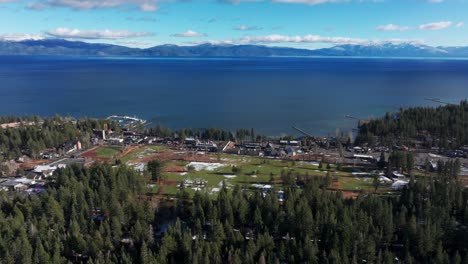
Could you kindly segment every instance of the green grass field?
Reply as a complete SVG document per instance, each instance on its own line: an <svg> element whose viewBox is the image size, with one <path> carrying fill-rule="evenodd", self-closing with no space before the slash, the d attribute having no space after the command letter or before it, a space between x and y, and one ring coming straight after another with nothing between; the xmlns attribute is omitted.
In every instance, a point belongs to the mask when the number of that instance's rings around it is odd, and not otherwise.
<svg viewBox="0 0 468 264"><path fill-rule="evenodd" d="M120 151L113 148L101 148L97 150L96 153L97 154L99 158L104 158L108 159L112 158L119 153L120 153Z"/></svg>

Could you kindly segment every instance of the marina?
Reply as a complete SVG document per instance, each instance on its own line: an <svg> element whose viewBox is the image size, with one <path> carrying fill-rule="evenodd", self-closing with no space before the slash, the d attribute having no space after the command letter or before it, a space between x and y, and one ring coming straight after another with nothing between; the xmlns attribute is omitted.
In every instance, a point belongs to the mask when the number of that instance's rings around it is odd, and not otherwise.
<svg viewBox="0 0 468 264"><path fill-rule="evenodd" d="M122 115L112 115L106 118L117 122L118 122L122 128L129 129L134 129L138 127L143 126L147 124L147 122L146 120L135 117L128 116Z"/></svg>

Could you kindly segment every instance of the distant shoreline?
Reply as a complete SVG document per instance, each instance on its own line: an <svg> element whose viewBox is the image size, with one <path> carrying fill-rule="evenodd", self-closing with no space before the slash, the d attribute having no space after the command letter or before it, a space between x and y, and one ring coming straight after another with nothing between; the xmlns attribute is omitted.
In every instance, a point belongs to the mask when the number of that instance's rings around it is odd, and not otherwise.
<svg viewBox="0 0 468 264"><path fill-rule="evenodd" d="M334 59L379 60L428 60L435 61L439 60L446 61L467 61L468 57L416 57L418 56L410 57L396 57L374 56L144 56L136 55L132 56L98 55L46 55L13 54L15 55L0 54L0 57L6 57L49 58L78 59L83 60L88 59L111 60L209 60L243 60L245 61L259 59Z"/></svg>

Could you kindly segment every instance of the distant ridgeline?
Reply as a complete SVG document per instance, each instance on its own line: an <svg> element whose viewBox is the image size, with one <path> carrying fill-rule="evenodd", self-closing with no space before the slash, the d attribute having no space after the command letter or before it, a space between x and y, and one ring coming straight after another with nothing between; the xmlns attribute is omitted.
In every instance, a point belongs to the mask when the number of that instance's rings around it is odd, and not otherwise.
<svg viewBox="0 0 468 264"><path fill-rule="evenodd" d="M449 104L435 108L431 107L417 107L406 109L402 109L397 113L387 113L384 117L367 122L360 125L356 143L359 145L367 143L371 145L378 143L389 146L400 144L408 146L413 146L420 145L426 147L455 148L463 146L468 144L468 103L465 99L459 105Z"/></svg>

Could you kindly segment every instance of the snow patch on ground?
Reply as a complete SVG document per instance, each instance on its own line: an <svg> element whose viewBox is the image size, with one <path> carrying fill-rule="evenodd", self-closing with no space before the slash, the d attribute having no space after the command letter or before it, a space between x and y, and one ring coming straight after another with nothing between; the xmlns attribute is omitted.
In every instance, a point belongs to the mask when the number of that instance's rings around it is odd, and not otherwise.
<svg viewBox="0 0 468 264"><path fill-rule="evenodd" d="M364 172L352 172L352 175L358 175L363 176L370 175L370 173Z"/></svg>
<svg viewBox="0 0 468 264"><path fill-rule="evenodd" d="M252 184L252 187L262 189L271 189L272 187L271 185L265 184Z"/></svg>
<svg viewBox="0 0 468 264"><path fill-rule="evenodd" d="M387 177L383 176L379 176L379 180L382 182L386 183L390 183L393 182L392 180Z"/></svg>
<svg viewBox="0 0 468 264"><path fill-rule="evenodd" d="M219 163L215 163L197 162L191 162L185 167L192 167L196 170L194 171L200 171L204 170L208 171L212 171L218 168L225 166L224 164Z"/></svg>
<svg viewBox="0 0 468 264"><path fill-rule="evenodd" d="M301 162L301 163L310 165L315 166L317 166L318 168L319 164L318 162Z"/></svg>
<svg viewBox="0 0 468 264"><path fill-rule="evenodd" d="M238 176L230 174L226 174L222 176L226 177L224 178L229 178L230 179L235 178Z"/></svg>

